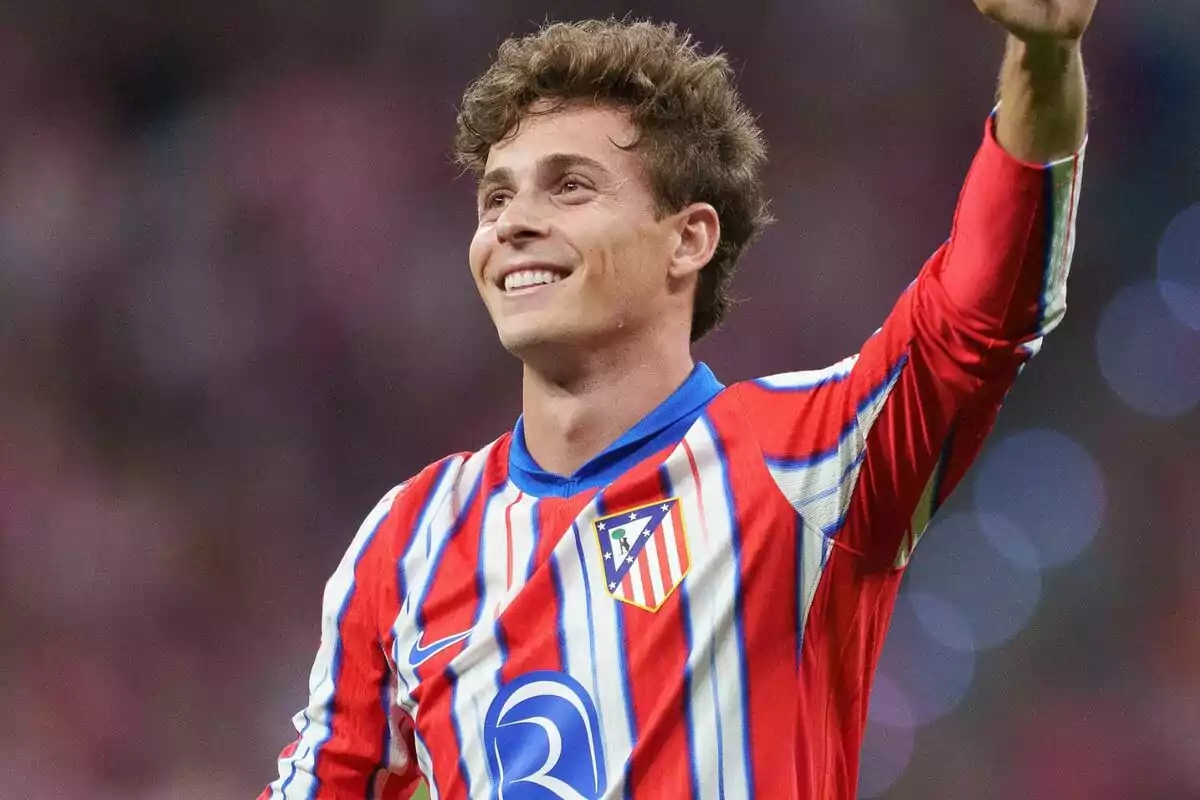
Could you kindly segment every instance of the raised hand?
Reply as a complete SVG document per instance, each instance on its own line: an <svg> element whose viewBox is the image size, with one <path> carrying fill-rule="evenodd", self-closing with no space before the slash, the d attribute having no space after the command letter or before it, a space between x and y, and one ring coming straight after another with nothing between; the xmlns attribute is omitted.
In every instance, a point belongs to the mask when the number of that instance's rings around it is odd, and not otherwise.
<svg viewBox="0 0 1200 800"><path fill-rule="evenodd" d="M1091 20L1097 0L973 0L979 11L1006 29L1015 36L1027 42L1042 40L1077 41L1082 37Z"/></svg>

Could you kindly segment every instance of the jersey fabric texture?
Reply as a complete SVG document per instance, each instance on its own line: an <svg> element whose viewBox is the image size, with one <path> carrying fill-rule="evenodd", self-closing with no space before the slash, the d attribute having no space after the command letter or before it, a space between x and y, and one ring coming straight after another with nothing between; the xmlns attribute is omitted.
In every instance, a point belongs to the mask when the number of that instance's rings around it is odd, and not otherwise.
<svg viewBox="0 0 1200 800"><path fill-rule="evenodd" d="M1083 153L1043 167L1019 163L1001 150L989 126L960 196L950 238L931 258L860 353L823 370L782 374L724 387L702 363L670 398L599 456L568 478L544 472L525 449L522 424L478 452L447 457L391 491L368 517L325 590L321 645L311 674L309 704L294 720L300 736L279 758L279 775L261 798L406 798L424 776L433 798L572 798L854 798L871 681L904 569L928 521L974 459L1013 380L1063 314Z"/></svg>

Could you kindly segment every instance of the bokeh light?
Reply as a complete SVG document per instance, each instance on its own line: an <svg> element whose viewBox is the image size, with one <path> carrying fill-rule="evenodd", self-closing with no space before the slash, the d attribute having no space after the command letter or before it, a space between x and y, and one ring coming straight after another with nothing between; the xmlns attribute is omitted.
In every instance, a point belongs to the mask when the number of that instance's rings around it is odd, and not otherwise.
<svg viewBox="0 0 1200 800"><path fill-rule="evenodd" d="M1101 471L1091 454L1079 443L1057 431L1041 429L1019 432L988 448L975 468L973 490L974 507L983 514L984 533L994 548L1016 565L1028 568L1059 566L1074 559L1089 546L1098 531L1106 506L1106 491ZM1012 525L998 527L994 522L997 517L1010 521Z"/></svg>
<svg viewBox="0 0 1200 800"><path fill-rule="evenodd" d="M1182 324L1171 311L1163 297L1163 292L1154 282L1144 281L1127 286L1114 297L1102 314L1096 337L1097 353L1102 372L1113 391L1132 408L1152 416L1171 419L1185 413L1200 403L1200 333Z"/></svg>
<svg viewBox="0 0 1200 800"><path fill-rule="evenodd" d="M880 659L878 674L889 676L890 685L894 686L905 700L904 712L897 712L892 724L898 724L906 718L900 714L910 714L915 724L920 725L936 720L955 708L965 695L974 677L976 657L974 650L952 647L932 636L920 619L910 591L905 587L898 596L890 626ZM881 709L876 714L883 716L897 706L881 700ZM909 568L912 575L915 566Z"/></svg>
<svg viewBox="0 0 1200 800"><path fill-rule="evenodd" d="M881 670L875 675L869 700L868 721L861 752L859 786L859 796L863 798L876 797L889 789L906 770L913 752L915 724L911 703L905 693L887 673Z"/></svg>
<svg viewBox="0 0 1200 800"><path fill-rule="evenodd" d="M1200 203L1196 203L1182 211L1167 226L1159 242L1157 262L1157 275L1161 293L1168 307L1179 321L1195 330L1200 332Z"/></svg>
<svg viewBox="0 0 1200 800"><path fill-rule="evenodd" d="M975 638L970 622L956 606L936 595L915 591L909 593L908 597L918 620L929 635L943 645L959 651L972 651L976 649Z"/></svg>
<svg viewBox="0 0 1200 800"><path fill-rule="evenodd" d="M938 598L968 621L976 648L990 648L1006 642L1023 627L1036 607L1041 587L1040 571L998 555L989 538L999 536L1015 538L1022 535L1020 529L1004 519L971 513L960 513L934 523L922 539L920 559L910 568L909 589L920 601L921 614L916 615L921 626L937 624L945 627L931 635L940 642L962 641L957 617L945 608L936 611L929 598Z"/></svg>

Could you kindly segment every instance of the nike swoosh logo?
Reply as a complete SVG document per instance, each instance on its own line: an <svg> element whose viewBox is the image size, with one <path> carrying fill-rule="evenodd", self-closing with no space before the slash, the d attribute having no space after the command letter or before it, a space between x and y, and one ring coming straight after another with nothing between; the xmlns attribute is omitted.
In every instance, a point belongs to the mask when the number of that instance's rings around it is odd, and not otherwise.
<svg viewBox="0 0 1200 800"><path fill-rule="evenodd" d="M421 645L421 639L424 635L423 630L421 634L411 647L409 655L410 666L416 667L433 657L443 650L466 639L470 636L470 630L451 635L435 641L423 647Z"/></svg>

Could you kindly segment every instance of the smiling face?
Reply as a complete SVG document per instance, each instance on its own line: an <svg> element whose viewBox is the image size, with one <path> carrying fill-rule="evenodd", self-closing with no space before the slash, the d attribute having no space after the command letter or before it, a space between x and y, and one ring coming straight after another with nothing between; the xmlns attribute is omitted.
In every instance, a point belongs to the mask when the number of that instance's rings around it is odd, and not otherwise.
<svg viewBox="0 0 1200 800"><path fill-rule="evenodd" d="M678 331L687 340L696 272L712 254L691 255L688 214L659 217L647 176L635 152L620 148L633 142L637 133L623 112L610 108L578 105L523 118L516 134L491 148L479 187L479 224L470 246L471 271L505 348L527 361L541 350L561 358L565 348L599 349L648 331Z"/></svg>

